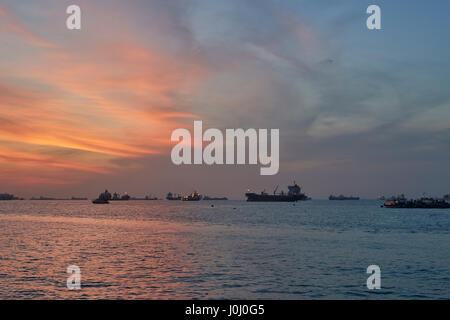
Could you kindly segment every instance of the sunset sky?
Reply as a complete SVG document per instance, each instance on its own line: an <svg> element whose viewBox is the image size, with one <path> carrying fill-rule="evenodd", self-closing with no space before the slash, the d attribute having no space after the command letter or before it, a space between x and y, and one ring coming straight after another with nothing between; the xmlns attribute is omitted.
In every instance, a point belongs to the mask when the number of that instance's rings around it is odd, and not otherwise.
<svg viewBox="0 0 450 320"><path fill-rule="evenodd" d="M9 192L21 196L95 196L105 188L138 196L149 194L163 196L169 191L179 193L196 191L211 195L224 195L241 200L247 188L272 190L278 183L283 189L295 179L313 199L327 197L330 193L359 195L367 198L402 193L415 197L424 193L438 197L450 192L450 58L450 1L397 1L323 0L319 1L173 0L122 1L110 0L32 1L0 0L0 192ZM273 176L259 176L259 166L174 166L170 158L170 134L176 127L192 130L193 120L202 120L204 128L280 128L280 174ZM366 7L376 3L382 8L382 31L371 31L366 28ZM82 30L68 30L65 25L67 5L78 4L82 11Z"/></svg>

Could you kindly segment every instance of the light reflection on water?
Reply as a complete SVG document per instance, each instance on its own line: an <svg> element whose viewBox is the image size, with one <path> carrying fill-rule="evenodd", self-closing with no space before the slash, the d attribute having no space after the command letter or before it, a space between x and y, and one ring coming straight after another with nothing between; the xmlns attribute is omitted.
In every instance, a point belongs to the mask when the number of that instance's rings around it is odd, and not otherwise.
<svg viewBox="0 0 450 320"><path fill-rule="evenodd" d="M267 204L230 201L188 203L161 201L140 201L118 202L107 205L94 205L87 201L0 201L0 298L7 299L55 298L150 299L279 299L368 298L372 299L397 298L450 298L450 210L420 210L382 209L377 201L346 201L342 202L315 200L296 204ZM366 267L372 264L380 265L382 274L382 290L375 292L366 289ZM77 264L81 269L81 291L71 291L66 288L66 267Z"/></svg>

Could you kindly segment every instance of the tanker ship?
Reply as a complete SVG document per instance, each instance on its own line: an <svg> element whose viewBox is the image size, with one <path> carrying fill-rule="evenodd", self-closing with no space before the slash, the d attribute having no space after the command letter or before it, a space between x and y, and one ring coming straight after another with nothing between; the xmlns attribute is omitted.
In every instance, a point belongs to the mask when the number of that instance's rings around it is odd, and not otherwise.
<svg viewBox="0 0 450 320"><path fill-rule="evenodd" d="M264 191L259 194L250 192L248 192L244 195L247 197L247 201L252 202L292 202L309 200L311 199L301 192L301 187L294 182L294 185L288 187L288 192L286 193L282 191L277 194L278 185L274 190L273 194L269 194Z"/></svg>

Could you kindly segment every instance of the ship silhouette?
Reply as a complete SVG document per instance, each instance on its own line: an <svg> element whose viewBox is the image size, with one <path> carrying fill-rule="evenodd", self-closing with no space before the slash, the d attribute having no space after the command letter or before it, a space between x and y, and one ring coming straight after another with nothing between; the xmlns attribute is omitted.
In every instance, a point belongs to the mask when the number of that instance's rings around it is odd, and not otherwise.
<svg viewBox="0 0 450 320"><path fill-rule="evenodd" d="M331 195L329 196L329 200L357 200L361 199L358 197L350 196L348 197L341 194L342 195L337 196Z"/></svg>
<svg viewBox="0 0 450 320"><path fill-rule="evenodd" d="M195 190L195 192L189 195L183 196L182 201L200 201L202 199L202 195L201 195L197 192Z"/></svg>
<svg viewBox="0 0 450 320"><path fill-rule="evenodd" d="M179 195L175 195L170 192L169 192L166 197L167 200L180 200L183 198Z"/></svg>
<svg viewBox="0 0 450 320"><path fill-rule="evenodd" d="M247 201L252 202L292 202L309 200L310 198L305 195L305 194L301 192L301 187L297 185L294 180L294 185L288 186L288 193L281 192L277 194L276 192L278 188L278 185L274 190L273 194L269 194L264 191L259 194L250 192L248 192L244 195L247 197Z"/></svg>

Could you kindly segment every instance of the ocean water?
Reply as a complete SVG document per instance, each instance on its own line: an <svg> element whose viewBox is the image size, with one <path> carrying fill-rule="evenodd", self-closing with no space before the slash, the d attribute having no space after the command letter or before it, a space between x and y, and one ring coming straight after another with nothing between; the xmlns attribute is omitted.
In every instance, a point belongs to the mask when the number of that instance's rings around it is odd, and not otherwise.
<svg viewBox="0 0 450 320"><path fill-rule="evenodd" d="M139 201L115 202L108 205L95 205L87 201L0 201L0 299L318 299L450 299L450 210L400 209L380 209L380 202L371 200L349 201L312 200L298 203L248 203L244 201L209 201L191 202L169 201ZM368 290L366 268L374 264L381 268L381 290ZM68 290L66 284L69 275L66 271L71 264L81 268L81 290Z"/></svg>

